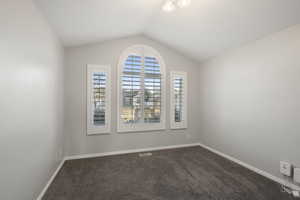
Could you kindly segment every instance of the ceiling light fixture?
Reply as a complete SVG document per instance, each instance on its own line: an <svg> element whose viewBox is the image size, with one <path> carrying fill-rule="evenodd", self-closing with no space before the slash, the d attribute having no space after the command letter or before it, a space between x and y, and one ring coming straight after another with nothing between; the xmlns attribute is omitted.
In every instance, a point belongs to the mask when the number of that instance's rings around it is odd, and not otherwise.
<svg viewBox="0 0 300 200"><path fill-rule="evenodd" d="M179 0L177 1L177 5L179 8L183 8L189 6L191 2L191 0Z"/></svg>
<svg viewBox="0 0 300 200"><path fill-rule="evenodd" d="M167 12L171 12L177 9L178 8L183 8L189 6L191 2L191 0L168 0L163 4L162 9L163 11Z"/></svg>
<svg viewBox="0 0 300 200"><path fill-rule="evenodd" d="M175 1L169 0L165 2L162 8L165 12L171 12L175 10L176 8L176 6L174 2Z"/></svg>

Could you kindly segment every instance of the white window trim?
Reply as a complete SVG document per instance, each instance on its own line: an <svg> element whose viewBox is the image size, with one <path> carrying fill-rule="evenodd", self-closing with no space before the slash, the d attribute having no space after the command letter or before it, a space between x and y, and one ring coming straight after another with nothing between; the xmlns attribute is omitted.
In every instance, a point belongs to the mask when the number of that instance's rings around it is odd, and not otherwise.
<svg viewBox="0 0 300 200"><path fill-rule="evenodd" d="M182 71L171 71L170 76L170 123L171 129L185 129L189 126L187 126L188 122L187 116L188 104L187 102L188 98L188 80L187 73ZM173 84L175 77L179 77L183 78L184 83L183 88L184 97L183 100L183 118L181 122L175 122L175 101L174 103L175 98Z"/></svg>
<svg viewBox="0 0 300 200"><path fill-rule="evenodd" d="M111 129L111 67L107 65L94 65L90 64L88 65L87 66L87 135L107 134L110 133ZM94 72L105 72L107 75L106 80L106 91L105 89L106 94L105 99L105 125L103 126L97 126L93 125L93 121L92 100L92 83L93 85L92 78L92 73Z"/></svg>
<svg viewBox="0 0 300 200"><path fill-rule="evenodd" d="M137 132L150 131L165 130L166 128L166 73L166 69L164 61L162 57L156 50L151 47L144 45L136 45L129 47L125 50L122 53L119 60L118 67L118 95L117 93L118 101L118 106L117 110L118 118L117 123L118 121L117 130L119 133L126 132ZM122 95L122 86L121 77L123 73L123 63L127 58L131 54L135 53L139 54L142 48L144 52L149 52L159 60L161 69L161 85L162 83L161 92L161 122L156 124L157 123L149 124L145 123L139 124L126 124L122 123L123 121L121 117Z"/></svg>

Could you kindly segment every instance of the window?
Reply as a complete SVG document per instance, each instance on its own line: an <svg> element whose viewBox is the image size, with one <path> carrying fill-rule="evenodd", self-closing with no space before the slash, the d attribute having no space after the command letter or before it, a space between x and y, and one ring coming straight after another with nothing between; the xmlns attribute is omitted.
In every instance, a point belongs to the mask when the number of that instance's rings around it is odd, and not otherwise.
<svg viewBox="0 0 300 200"><path fill-rule="evenodd" d="M171 96L170 100L171 110L171 115L170 119L171 119L170 123L172 129L180 129L187 128L187 73L185 72L171 72L171 84L170 82L171 88Z"/></svg>
<svg viewBox="0 0 300 200"><path fill-rule="evenodd" d="M165 129L165 66L162 58L155 50L150 47L140 45L136 45L125 50L121 56L119 64L119 80L118 93L119 97L118 108L118 131L121 132L144 131Z"/></svg>
<svg viewBox="0 0 300 200"><path fill-rule="evenodd" d="M87 134L89 135L109 133L110 131L110 104L111 100L110 91L111 91L110 87L111 83L110 76L110 67L108 66L88 65L87 68Z"/></svg>

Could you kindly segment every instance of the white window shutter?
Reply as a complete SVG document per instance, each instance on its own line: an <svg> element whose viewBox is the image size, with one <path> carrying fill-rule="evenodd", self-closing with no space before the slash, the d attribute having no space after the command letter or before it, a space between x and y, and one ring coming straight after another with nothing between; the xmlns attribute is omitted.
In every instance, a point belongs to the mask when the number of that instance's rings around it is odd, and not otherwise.
<svg viewBox="0 0 300 200"><path fill-rule="evenodd" d="M118 132L148 131L165 129L165 81L165 66L162 58L153 48L142 45L137 45L130 47L123 52L120 59L118 69L118 77L119 81L118 90Z"/></svg>
<svg viewBox="0 0 300 200"><path fill-rule="evenodd" d="M111 77L110 66L94 65L87 65L87 135L105 134L110 132L111 106Z"/></svg>
<svg viewBox="0 0 300 200"><path fill-rule="evenodd" d="M170 121L171 129L183 129L187 128L187 101L188 93L187 89L188 85L187 74L186 72L176 71L172 71L170 77L171 82L170 83L171 90L170 93Z"/></svg>

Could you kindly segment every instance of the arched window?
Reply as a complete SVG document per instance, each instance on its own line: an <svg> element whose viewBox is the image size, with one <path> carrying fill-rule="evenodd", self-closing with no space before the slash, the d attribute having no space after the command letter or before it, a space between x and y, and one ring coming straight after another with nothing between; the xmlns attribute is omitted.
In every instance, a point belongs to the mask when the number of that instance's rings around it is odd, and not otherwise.
<svg viewBox="0 0 300 200"><path fill-rule="evenodd" d="M150 47L142 45L136 45L131 47L130 47L123 52L120 58L118 69L119 84L118 87L118 131L121 132L142 131L157 130L165 128L165 65L163 60L157 51Z"/></svg>

